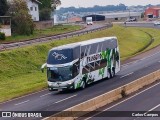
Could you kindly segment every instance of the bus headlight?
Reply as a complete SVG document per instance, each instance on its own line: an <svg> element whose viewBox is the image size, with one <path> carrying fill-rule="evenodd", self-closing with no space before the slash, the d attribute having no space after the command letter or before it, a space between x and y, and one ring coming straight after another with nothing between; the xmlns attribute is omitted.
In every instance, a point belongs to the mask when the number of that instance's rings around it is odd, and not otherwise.
<svg viewBox="0 0 160 120"><path fill-rule="evenodd" d="M52 86L52 83L50 82L48 82L48 86Z"/></svg>
<svg viewBox="0 0 160 120"><path fill-rule="evenodd" d="M72 80L67 83L69 85L73 84L74 81Z"/></svg>

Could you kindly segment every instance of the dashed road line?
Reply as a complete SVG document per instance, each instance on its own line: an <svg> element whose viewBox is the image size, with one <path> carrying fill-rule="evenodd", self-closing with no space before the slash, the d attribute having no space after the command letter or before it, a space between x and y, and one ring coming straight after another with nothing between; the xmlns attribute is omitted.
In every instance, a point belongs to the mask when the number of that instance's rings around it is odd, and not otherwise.
<svg viewBox="0 0 160 120"><path fill-rule="evenodd" d="M19 105L23 104L30 101L31 100L28 100L15 104L16 106Z"/></svg>
<svg viewBox="0 0 160 120"><path fill-rule="evenodd" d="M138 62L140 60L135 60L137 61L134 61L127 63L123 65L120 66L122 67L126 67L130 65Z"/></svg>
<svg viewBox="0 0 160 120"><path fill-rule="evenodd" d="M51 92L46 94L39 96L42 97L52 94Z"/></svg>
<svg viewBox="0 0 160 120"><path fill-rule="evenodd" d="M126 67L130 65L127 64L123 64L125 65L121 65L121 67Z"/></svg>
<svg viewBox="0 0 160 120"><path fill-rule="evenodd" d="M122 67L126 67L131 64L133 64L146 59L154 56L155 55L159 54L160 52L158 52L156 53L151 55L138 60L127 63L121 66Z"/></svg>
<svg viewBox="0 0 160 120"><path fill-rule="evenodd" d="M130 73L120 77L121 78L123 78L128 76L134 73L135 72L132 72Z"/></svg>
<svg viewBox="0 0 160 120"><path fill-rule="evenodd" d="M72 96L71 96L61 100L53 103L51 104L53 105L64 101L74 97L78 95L77 94ZM41 120L43 120L47 119L45 118L43 119ZM48 109L47 109L45 110L50 110ZM50 106L50 105L49 104L49 106Z"/></svg>
<svg viewBox="0 0 160 120"><path fill-rule="evenodd" d="M56 102L54 103L59 103L66 100L74 97L78 95L77 94L69 97Z"/></svg>
<svg viewBox="0 0 160 120"><path fill-rule="evenodd" d="M149 67L150 66L145 66L145 68Z"/></svg>

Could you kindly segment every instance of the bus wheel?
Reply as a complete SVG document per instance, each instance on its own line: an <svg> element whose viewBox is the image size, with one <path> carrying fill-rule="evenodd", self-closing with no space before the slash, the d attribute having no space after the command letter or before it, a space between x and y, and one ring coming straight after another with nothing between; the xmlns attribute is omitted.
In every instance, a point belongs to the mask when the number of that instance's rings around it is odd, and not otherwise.
<svg viewBox="0 0 160 120"><path fill-rule="evenodd" d="M85 89L86 87L86 82L84 81L82 81L82 87L80 88Z"/></svg>
<svg viewBox="0 0 160 120"><path fill-rule="evenodd" d="M115 75L115 68L113 66L111 73L111 74L112 79Z"/></svg>
<svg viewBox="0 0 160 120"><path fill-rule="evenodd" d="M109 80L112 76L111 77L111 72L110 67L107 72L107 77Z"/></svg>

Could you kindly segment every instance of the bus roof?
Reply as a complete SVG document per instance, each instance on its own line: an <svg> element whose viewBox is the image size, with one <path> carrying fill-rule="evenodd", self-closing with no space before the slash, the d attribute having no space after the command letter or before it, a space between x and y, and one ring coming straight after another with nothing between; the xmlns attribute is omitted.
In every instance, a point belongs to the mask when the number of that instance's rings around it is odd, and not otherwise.
<svg viewBox="0 0 160 120"><path fill-rule="evenodd" d="M95 43L102 42L108 40L113 40L113 39L117 40L117 37L113 36L114 37L108 37L98 38L92 39L85 41L78 42L64 45L52 48L50 51L53 50L60 50L65 49L74 48L78 46L82 46L89 45Z"/></svg>
<svg viewBox="0 0 160 120"><path fill-rule="evenodd" d="M102 42L108 40L118 39L115 37L104 37L102 38L98 38L92 39L85 41L80 42L81 46L85 45L89 45L95 43Z"/></svg>
<svg viewBox="0 0 160 120"><path fill-rule="evenodd" d="M77 43L70 43L72 44L68 44L56 47L53 48L49 51L54 50L60 50L65 49L74 48L81 45Z"/></svg>

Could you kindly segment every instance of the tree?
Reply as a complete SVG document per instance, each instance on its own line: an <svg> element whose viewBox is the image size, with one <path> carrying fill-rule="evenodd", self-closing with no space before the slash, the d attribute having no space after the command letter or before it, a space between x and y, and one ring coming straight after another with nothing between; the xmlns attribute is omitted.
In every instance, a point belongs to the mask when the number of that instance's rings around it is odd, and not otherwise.
<svg viewBox="0 0 160 120"><path fill-rule="evenodd" d="M59 0L51 0L51 7L53 12L59 5L61 5L61 1Z"/></svg>
<svg viewBox="0 0 160 120"><path fill-rule="evenodd" d="M50 20L51 16L51 12L53 12L56 8L58 6L62 3L61 2L60 0L39 0L42 4L39 6L40 10L40 20Z"/></svg>
<svg viewBox="0 0 160 120"><path fill-rule="evenodd" d="M7 0L0 0L0 16L4 16L6 13L8 9L8 7Z"/></svg>
<svg viewBox="0 0 160 120"><path fill-rule="evenodd" d="M51 9L51 0L39 0L42 4L39 5L39 9L42 10L43 8L47 8Z"/></svg>
<svg viewBox="0 0 160 120"><path fill-rule="evenodd" d="M12 32L16 34L24 35L28 35L33 34L34 29L34 25L31 15L29 14L29 10L25 1L23 0L12 0L14 1L10 3L9 8L9 14L12 18Z"/></svg>
<svg viewBox="0 0 160 120"><path fill-rule="evenodd" d="M46 20L50 20L51 10L51 0L39 0L42 4L39 5L40 13L40 20L42 21Z"/></svg>
<svg viewBox="0 0 160 120"><path fill-rule="evenodd" d="M40 10L40 21L50 20L51 13L51 9L46 8L42 8L44 9Z"/></svg>

